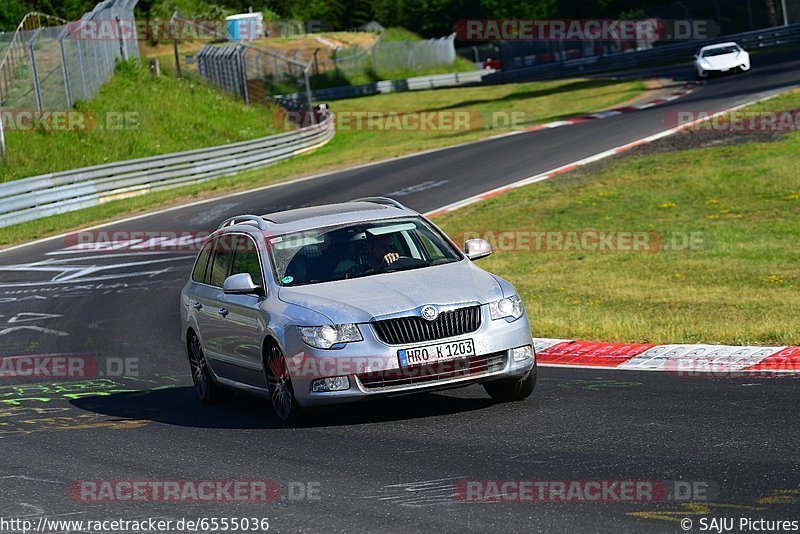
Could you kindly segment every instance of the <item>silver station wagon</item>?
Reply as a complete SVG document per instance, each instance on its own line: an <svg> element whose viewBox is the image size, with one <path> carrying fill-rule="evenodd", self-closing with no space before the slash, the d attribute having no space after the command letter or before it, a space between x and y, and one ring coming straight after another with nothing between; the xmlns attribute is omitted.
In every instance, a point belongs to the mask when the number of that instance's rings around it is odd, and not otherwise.
<svg viewBox="0 0 800 534"><path fill-rule="evenodd" d="M181 296L182 335L185 341L196 392L202 402L210 403L230 395L233 390L269 397L278 418L289 425L317 407L385 396L459 387L480 383L495 401L519 401L531 395L536 382L536 365L527 315L518 293L510 283L477 267L473 262L493 252L485 240L468 240L462 252L445 234L423 216L392 199L377 197L337 204L288 210L262 216L242 215L227 220L205 241Z"/></svg>

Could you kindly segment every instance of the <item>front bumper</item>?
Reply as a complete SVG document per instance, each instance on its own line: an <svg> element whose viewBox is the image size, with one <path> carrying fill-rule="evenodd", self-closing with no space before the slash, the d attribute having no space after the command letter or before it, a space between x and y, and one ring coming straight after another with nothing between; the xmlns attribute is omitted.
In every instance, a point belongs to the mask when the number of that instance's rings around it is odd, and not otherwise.
<svg viewBox="0 0 800 534"><path fill-rule="evenodd" d="M296 397L301 406L310 407L360 401L373 398L460 387L495 380L522 378L530 372L535 372L535 356L521 361L513 361L511 349L533 344L527 314L512 322L490 319L487 306L481 306L482 320L480 328L474 332L461 336L405 345L390 345L378 339L370 325L359 325L364 340L360 342L350 343L338 350L315 349L302 342L296 332L287 332L285 352L289 357L290 372ZM424 366L400 367L397 354L398 350L472 338L475 345L475 357L442 361ZM312 392L312 384L316 379L334 376L348 376L350 389L328 392Z"/></svg>

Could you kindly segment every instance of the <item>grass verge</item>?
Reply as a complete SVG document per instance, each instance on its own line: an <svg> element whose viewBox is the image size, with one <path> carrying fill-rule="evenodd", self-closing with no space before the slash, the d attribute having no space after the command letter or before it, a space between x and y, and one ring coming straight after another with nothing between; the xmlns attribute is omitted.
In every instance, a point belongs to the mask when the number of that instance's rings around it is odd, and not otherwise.
<svg viewBox="0 0 800 534"><path fill-rule="evenodd" d="M7 154L0 168L0 182L36 175L116 161L156 155L252 139L278 133L280 108L263 105L246 106L236 99L193 77L178 79L168 76L152 78L147 67L138 67L133 63L119 63L116 74L91 101L77 103L76 110L84 113L86 128L72 131L56 131L43 128L31 131L6 131Z"/></svg>
<svg viewBox="0 0 800 534"><path fill-rule="evenodd" d="M480 265L514 282L527 305L534 336L628 342L800 345L800 281L800 253L795 246L800 234L800 132L783 135L697 131L678 134L620 157L597 163L547 182L529 186L436 218L448 233L494 231L493 239L500 250ZM590 229L623 232L645 232L659 237L674 250L627 252L557 251L558 245L536 247L534 239L524 243L525 231L580 232ZM767 110L800 109L800 90L751 108ZM510 231L501 242L499 231Z"/></svg>
<svg viewBox="0 0 800 534"><path fill-rule="evenodd" d="M369 131L363 130L339 131L330 143L314 152L262 169L210 181L202 184L110 202L104 205L0 229L0 245L10 245L87 226L111 219L238 190L244 190L301 176L333 170L410 153L472 141L505 131L487 127L465 131ZM621 104L644 91L643 83L635 81L587 80L573 79L547 82L534 82L483 87L471 87L389 94L335 102L334 109L338 111L378 110L404 112L432 110L463 110L489 114L493 111L518 111L525 119L521 125L540 123ZM138 135L149 136L148 130L142 130Z"/></svg>

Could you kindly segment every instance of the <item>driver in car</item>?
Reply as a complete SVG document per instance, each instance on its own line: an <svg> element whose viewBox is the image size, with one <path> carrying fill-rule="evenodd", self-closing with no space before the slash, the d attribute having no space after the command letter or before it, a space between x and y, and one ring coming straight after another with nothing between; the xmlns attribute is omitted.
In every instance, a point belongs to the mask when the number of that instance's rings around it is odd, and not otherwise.
<svg viewBox="0 0 800 534"><path fill-rule="evenodd" d="M379 269L382 265L385 266L390 265L400 258L400 254L396 252L391 234L383 234L381 235L371 236L368 245L371 266L373 270Z"/></svg>

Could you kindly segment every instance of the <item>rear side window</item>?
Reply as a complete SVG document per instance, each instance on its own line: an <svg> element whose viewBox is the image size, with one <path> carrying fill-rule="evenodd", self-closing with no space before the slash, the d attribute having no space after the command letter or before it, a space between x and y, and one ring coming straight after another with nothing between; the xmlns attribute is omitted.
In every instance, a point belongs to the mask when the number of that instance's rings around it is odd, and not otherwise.
<svg viewBox="0 0 800 534"><path fill-rule="evenodd" d="M259 258L255 243L250 237L243 235L238 235L237 239L231 275L245 273L250 274L255 285L263 286L263 280Z"/></svg>
<svg viewBox="0 0 800 534"><path fill-rule="evenodd" d="M209 267L210 275L208 283L213 286L222 287L225 279L227 278L229 273L234 251L233 242L235 236L230 234L226 234L219 237L215 242L213 258Z"/></svg>
<svg viewBox="0 0 800 534"><path fill-rule="evenodd" d="M203 248L197 259L192 275L192 280L199 283L205 283L205 275L208 262L212 252L213 241L209 241Z"/></svg>

